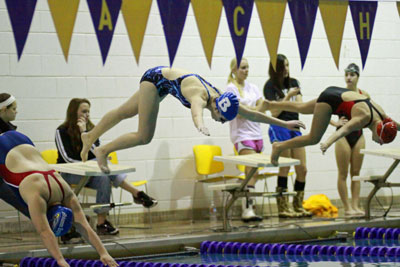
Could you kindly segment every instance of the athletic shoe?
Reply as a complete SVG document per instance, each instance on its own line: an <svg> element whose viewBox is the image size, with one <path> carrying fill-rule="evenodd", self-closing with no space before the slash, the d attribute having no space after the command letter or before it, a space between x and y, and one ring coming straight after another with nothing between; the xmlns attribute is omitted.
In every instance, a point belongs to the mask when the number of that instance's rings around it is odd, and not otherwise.
<svg viewBox="0 0 400 267"><path fill-rule="evenodd" d="M263 218L262 217L255 214L253 208L251 207L247 209L245 209L242 213L242 218L241 216L242 221L246 223L251 222L259 222L263 220Z"/></svg>
<svg viewBox="0 0 400 267"><path fill-rule="evenodd" d="M68 232L65 235L61 236L61 240L64 244L73 243L77 243L77 241L71 239L77 238L81 239L81 236L79 232L78 233L73 225Z"/></svg>
<svg viewBox="0 0 400 267"><path fill-rule="evenodd" d="M147 208L150 208L155 206L158 204L157 200L149 196L144 192L143 191L139 191L137 195L137 197L133 196L134 202L137 204L142 205Z"/></svg>
<svg viewBox="0 0 400 267"><path fill-rule="evenodd" d="M112 226L112 225L109 221L105 220L106 221L102 224L96 226L97 232L100 235L117 235L119 233L119 229Z"/></svg>

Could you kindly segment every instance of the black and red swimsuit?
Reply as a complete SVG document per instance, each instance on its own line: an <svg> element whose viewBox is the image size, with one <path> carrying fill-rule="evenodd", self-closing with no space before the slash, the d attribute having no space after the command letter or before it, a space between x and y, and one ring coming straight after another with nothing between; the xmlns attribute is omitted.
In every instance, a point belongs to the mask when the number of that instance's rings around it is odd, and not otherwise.
<svg viewBox="0 0 400 267"><path fill-rule="evenodd" d="M351 117L351 111L353 106L357 103L361 102L365 102L368 106L370 110L371 114L371 118L367 125L364 126L364 128L369 126L371 124L373 117L372 109L374 109L383 120L383 117L379 111L374 107L369 98L350 101L343 101L342 94L350 91L345 88L336 87L332 86L333 87L329 87L322 92L316 102L321 102L326 103L330 105L332 109L332 113L339 116L339 118L343 116L350 121ZM355 131L346 136L346 138L351 148L353 148L362 134L362 129Z"/></svg>

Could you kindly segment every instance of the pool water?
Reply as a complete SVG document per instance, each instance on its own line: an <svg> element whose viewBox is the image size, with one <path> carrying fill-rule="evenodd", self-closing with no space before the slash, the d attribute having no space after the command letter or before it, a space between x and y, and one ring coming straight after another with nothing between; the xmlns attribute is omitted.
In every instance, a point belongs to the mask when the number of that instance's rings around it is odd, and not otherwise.
<svg viewBox="0 0 400 267"><path fill-rule="evenodd" d="M400 266L400 257L396 259L392 257L380 256L348 256L342 255L338 256L320 255L290 255L278 254L274 255L248 254L221 254L203 254L195 256L183 256L163 258L159 258L152 260L145 260L148 262L177 263L214 265L249 266L309 266L313 267L320 266L326 267L333 266L361 266L365 267L386 266ZM376 247L399 247L399 242L380 240L353 240L351 239L344 242L336 241L313 242L308 244L313 245L339 246ZM305 241L302 245L307 245Z"/></svg>

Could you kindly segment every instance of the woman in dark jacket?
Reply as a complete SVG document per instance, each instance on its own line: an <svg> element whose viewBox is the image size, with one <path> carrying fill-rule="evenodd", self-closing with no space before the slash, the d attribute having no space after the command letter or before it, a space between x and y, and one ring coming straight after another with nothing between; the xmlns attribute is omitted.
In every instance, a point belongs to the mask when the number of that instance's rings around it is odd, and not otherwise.
<svg viewBox="0 0 400 267"><path fill-rule="evenodd" d="M17 127L10 122L15 120L17 112L17 103L15 97L7 93L0 93L0 132L1 134L8 131L12 130L16 130ZM27 208L25 205L21 205L17 197L4 182L4 181L0 176L0 199L4 200L5 202L19 210L22 213L29 218L29 213Z"/></svg>
<svg viewBox="0 0 400 267"><path fill-rule="evenodd" d="M91 130L94 126L90 119L90 103L88 99L80 98L72 98L67 109L66 120L57 128L55 141L58 151L58 157L57 162L62 163L81 162L80 152L82 148L81 133ZM125 189L132 194L134 202L148 208L155 206L158 202L143 192L138 190L125 180L127 176L126 174L110 175L105 174L102 176L91 177L89 182L86 186L97 190L96 199L96 203L103 204L110 202L111 192L111 185ZM112 235L118 234L119 230L111 225L107 218L107 214L110 208L106 207L93 210L97 215L97 233ZM82 176L71 174L61 173L62 177L70 184L78 184ZM97 160L91 149L89 152L89 160ZM100 145L100 141L97 139L92 148L92 149Z"/></svg>

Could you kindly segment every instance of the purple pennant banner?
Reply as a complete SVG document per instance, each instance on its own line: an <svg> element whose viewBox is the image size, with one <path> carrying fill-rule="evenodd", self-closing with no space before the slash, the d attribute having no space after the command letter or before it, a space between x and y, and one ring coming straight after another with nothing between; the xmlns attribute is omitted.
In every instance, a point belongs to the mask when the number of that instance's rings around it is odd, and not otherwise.
<svg viewBox="0 0 400 267"><path fill-rule="evenodd" d="M27 38L31 24L34 12L36 6L37 0L5 0L12 27L17 50L18 60L19 60L22 54Z"/></svg>
<svg viewBox="0 0 400 267"><path fill-rule="evenodd" d="M378 3L374 1L359 1L355 2L350 0L349 4L355 30L358 42L361 55L363 68L364 68L369 50L373 29L376 14Z"/></svg>
<svg viewBox="0 0 400 267"><path fill-rule="evenodd" d="M242 58L245 46L251 16L254 3L254 0L223 0L223 4L225 11L228 23L229 28L235 51L237 61L237 65L239 66Z"/></svg>
<svg viewBox="0 0 400 267"><path fill-rule="evenodd" d="M294 26L301 59L301 64L303 69L306 60L311 40L316 17L317 12L318 8L318 0L288 0L289 8Z"/></svg>
<svg viewBox="0 0 400 267"><path fill-rule="evenodd" d="M163 28L167 44L168 51L170 62L170 66L172 66L177 50L181 37L187 14L190 0L157 0L163 26Z"/></svg>
<svg viewBox="0 0 400 267"><path fill-rule="evenodd" d="M112 40L120 9L121 9L122 0L87 0L88 5L91 16L101 51L103 63L104 65L106 60Z"/></svg>

